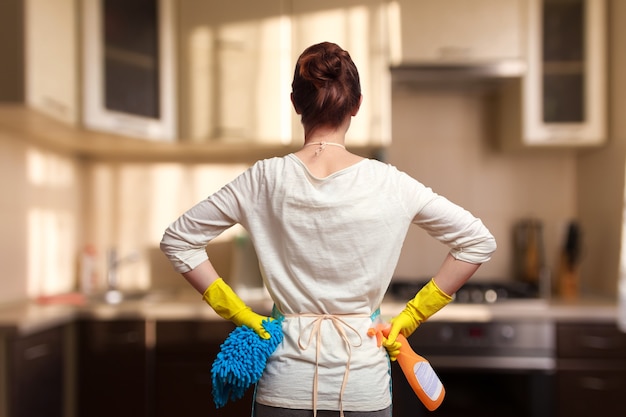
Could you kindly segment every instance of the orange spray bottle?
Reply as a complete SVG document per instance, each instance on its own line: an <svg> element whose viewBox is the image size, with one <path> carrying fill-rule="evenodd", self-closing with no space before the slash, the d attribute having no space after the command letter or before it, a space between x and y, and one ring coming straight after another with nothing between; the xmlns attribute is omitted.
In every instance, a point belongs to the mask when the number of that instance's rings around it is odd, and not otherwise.
<svg viewBox="0 0 626 417"><path fill-rule="evenodd" d="M407 339L402 334L398 334L397 340L401 345L397 360L405 376L411 387L418 397L428 410L433 411L437 409L441 404L445 396L445 389L441 381L428 361L423 357L413 351ZM387 337L391 328L389 324L385 325L379 324L374 328L370 328L368 332L369 336L376 336L378 345L381 346L383 337Z"/></svg>

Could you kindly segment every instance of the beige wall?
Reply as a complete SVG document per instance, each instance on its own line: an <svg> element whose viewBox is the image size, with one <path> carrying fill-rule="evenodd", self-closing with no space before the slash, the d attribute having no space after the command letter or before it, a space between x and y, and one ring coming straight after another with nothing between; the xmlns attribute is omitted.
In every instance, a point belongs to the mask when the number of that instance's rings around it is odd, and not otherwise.
<svg viewBox="0 0 626 417"><path fill-rule="evenodd" d="M436 191L480 217L497 239L498 249L493 259L478 271L475 279L512 280L512 227L518 220L530 217L543 221L547 264L553 271L558 263L558 253L566 223L576 216L576 159L571 151L525 154L500 152L493 143L501 138L495 137L492 102L494 88L421 89L396 88L393 95L393 143L388 153L389 161ZM447 250L415 227L409 234L398 269L398 277L428 277L436 272Z"/></svg>
<svg viewBox="0 0 626 417"><path fill-rule="evenodd" d="M618 275L622 224L623 218L625 189L624 172L626 165L626 49L624 43L626 39L626 1L614 0L609 3L609 38L611 42L609 46L609 111L609 142L605 148L581 153L578 158L578 191L579 197L577 203L585 232L586 243L582 268L583 287L589 292L613 295L617 294L617 279Z"/></svg>
<svg viewBox="0 0 626 417"><path fill-rule="evenodd" d="M76 262L82 223L81 193L82 189L81 164L70 158L25 144L19 139L0 132L0 188L2 195L0 202L1 223L0 244L0 264L2 268L2 277L0 281L0 303L46 294L63 292L73 289L76 267Z"/></svg>
<svg viewBox="0 0 626 417"><path fill-rule="evenodd" d="M544 236L548 266L556 273L565 225L577 215L577 155L571 151L524 154L496 151L493 128L492 90L460 90L395 91L393 97L393 144L387 153L388 161L482 218L497 238L499 247L496 257L480 269L476 279L512 280L512 226L521 218L536 217L544 222ZM103 252L110 247L116 247L122 256L137 251L142 261L126 265L119 273L124 286L145 287L156 281L163 286L177 279L156 249L164 228L184 210L219 187L244 169L246 165L162 164L113 164L97 163L88 170L85 204L89 216L86 227L87 241L93 243ZM434 274L447 250L415 227L408 236L398 270L398 276L420 278Z"/></svg>
<svg viewBox="0 0 626 417"><path fill-rule="evenodd" d="M135 260L122 265L119 270L119 286L128 289L143 289L157 287L163 289L191 289L181 277L175 273L159 249L159 243L166 227L187 209L216 190L242 172L248 166L237 164L124 163L120 164L94 163L87 170L87 186L84 195L86 219L84 239L98 249L99 287L105 289L106 254L109 249L115 248L119 257L133 256ZM230 230L213 243L209 252L218 272L230 280L231 256L228 250L233 239L242 229L237 227Z"/></svg>

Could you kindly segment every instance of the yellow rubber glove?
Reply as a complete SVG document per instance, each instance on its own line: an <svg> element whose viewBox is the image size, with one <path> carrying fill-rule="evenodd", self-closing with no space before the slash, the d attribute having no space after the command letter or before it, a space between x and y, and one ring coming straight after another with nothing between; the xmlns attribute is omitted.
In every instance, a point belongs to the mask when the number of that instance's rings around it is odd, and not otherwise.
<svg viewBox="0 0 626 417"><path fill-rule="evenodd" d="M382 344L387 350L392 361L396 360L400 349L401 343L396 341L399 332L407 338L417 329L417 327L423 322L450 302L453 298L441 290L432 279L416 294L412 300L408 302L404 310L390 321L391 325L391 329L386 339Z"/></svg>
<svg viewBox="0 0 626 417"><path fill-rule="evenodd" d="M270 339L270 334L262 327L263 320L272 319L253 312L235 293L232 289L222 278L217 278L205 291L203 295L203 300L209 304L216 312L219 316L234 323L238 326L245 325L251 328L263 339Z"/></svg>

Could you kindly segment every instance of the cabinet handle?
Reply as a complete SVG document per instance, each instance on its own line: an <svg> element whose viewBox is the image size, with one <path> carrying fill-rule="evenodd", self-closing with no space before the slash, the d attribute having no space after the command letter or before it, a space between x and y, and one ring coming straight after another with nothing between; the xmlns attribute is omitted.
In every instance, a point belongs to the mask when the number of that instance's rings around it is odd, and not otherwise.
<svg viewBox="0 0 626 417"><path fill-rule="evenodd" d="M128 332L121 333L117 335L116 336L113 340L113 342L120 344L132 344L136 343L141 340L141 336L139 332L137 331L126 331Z"/></svg>
<svg viewBox="0 0 626 417"><path fill-rule="evenodd" d="M579 383L580 387L586 390L603 391L607 391L607 384L605 380L600 378L594 377L579 377Z"/></svg>
<svg viewBox="0 0 626 417"><path fill-rule="evenodd" d="M438 49L439 54L439 58L444 60L461 59L466 59L472 57L472 48L463 46L455 46L452 45L448 46L443 46Z"/></svg>
<svg viewBox="0 0 626 417"><path fill-rule="evenodd" d="M604 350L611 349L614 347L614 344L610 338L598 336L585 335L581 337L581 346L588 348Z"/></svg>
<svg viewBox="0 0 626 417"><path fill-rule="evenodd" d="M36 345L25 349L23 353L24 359L28 361L37 359L43 357L47 356L50 352L49 346L46 344Z"/></svg>

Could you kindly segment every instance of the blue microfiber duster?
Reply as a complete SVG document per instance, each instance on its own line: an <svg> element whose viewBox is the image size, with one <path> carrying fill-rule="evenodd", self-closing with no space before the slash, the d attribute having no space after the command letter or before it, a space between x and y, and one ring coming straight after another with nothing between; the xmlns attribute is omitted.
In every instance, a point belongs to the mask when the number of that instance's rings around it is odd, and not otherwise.
<svg viewBox="0 0 626 417"><path fill-rule="evenodd" d="M222 345L212 366L212 394L216 408L223 407L229 399L234 401L242 398L248 387L258 382L264 370L269 357L283 340L282 325L282 320L264 320L263 326L271 336L269 340L263 339L247 326L240 326L231 332Z"/></svg>

